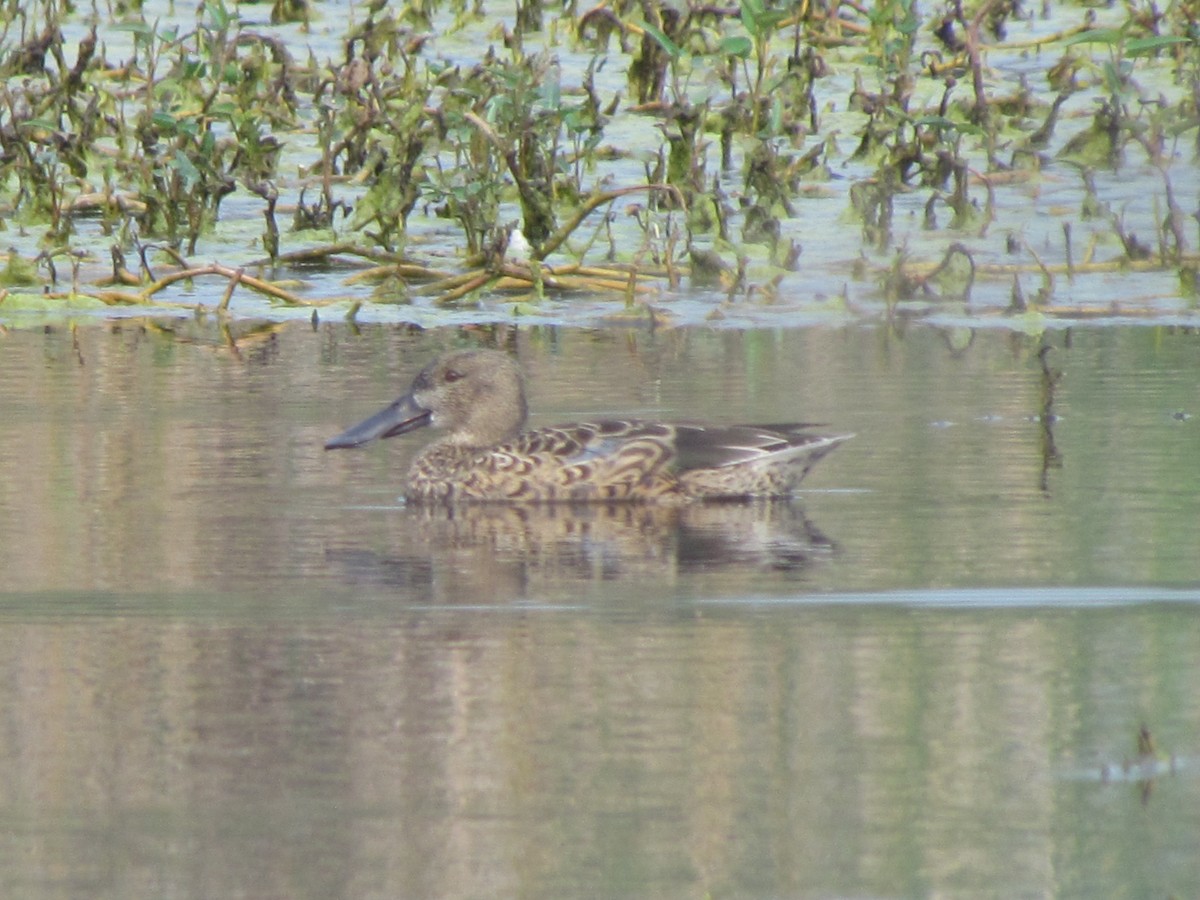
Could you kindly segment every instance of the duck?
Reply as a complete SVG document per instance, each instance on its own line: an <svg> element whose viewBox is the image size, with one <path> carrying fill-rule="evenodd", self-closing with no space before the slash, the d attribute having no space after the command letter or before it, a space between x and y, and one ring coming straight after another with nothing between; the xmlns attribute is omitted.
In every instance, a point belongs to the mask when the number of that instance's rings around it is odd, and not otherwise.
<svg viewBox="0 0 1200 900"><path fill-rule="evenodd" d="M665 422L634 418L605 418L525 430L528 408L522 371L511 355L494 349L465 349L441 354L419 372L408 391L390 405L325 442L325 450L354 448L428 427L443 432L411 462L404 497L410 503L502 502L507 503L606 502L620 501L678 503L718 500L778 499L788 497L819 460L854 434L817 434L808 423L736 425L713 425L685 421Z"/></svg>

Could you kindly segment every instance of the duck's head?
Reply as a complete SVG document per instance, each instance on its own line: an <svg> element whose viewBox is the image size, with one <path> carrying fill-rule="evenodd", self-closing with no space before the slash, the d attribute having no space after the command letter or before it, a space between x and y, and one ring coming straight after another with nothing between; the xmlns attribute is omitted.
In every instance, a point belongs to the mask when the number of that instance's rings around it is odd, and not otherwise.
<svg viewBox="0 0 1200 900"><path fill-rule="evenodd" d="M417 375L409 392L384 409L325 443L326 450L354 447L379 439L385 439L426 426L447 430L444 442L462 446L483 447L498 443L517 434L525 422L527 409L521 372L514 360L502 352L487 350L465 350L451 352L438 357Z"/></svg>

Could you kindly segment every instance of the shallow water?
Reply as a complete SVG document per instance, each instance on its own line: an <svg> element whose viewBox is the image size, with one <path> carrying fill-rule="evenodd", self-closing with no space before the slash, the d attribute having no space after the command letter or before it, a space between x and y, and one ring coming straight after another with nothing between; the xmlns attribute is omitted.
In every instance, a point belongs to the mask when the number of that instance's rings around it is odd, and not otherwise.
<svg viewBox="0 0 1200 900"><path fill-rule="evenodd" d="M1163 327L1074 329L1034 338L1004 332L863 327L760 331L351 328L131 321L94 327L10 332L0 337L0 572L0 892L20 897L771 896L1193 896L1198 894L1200 691L1200 345L1196 335ZM322 440L388 401L437 350L476 343L509 348L526 366L538 424L607 412L734 421L816 420L859 435L818 466L793 504L644 508L421 510L397 502L404 465L424 440L418 434L361 451L325 454ZM1137 730L1145 724L1157 741L1160 765L1135 759Z"/></svg>

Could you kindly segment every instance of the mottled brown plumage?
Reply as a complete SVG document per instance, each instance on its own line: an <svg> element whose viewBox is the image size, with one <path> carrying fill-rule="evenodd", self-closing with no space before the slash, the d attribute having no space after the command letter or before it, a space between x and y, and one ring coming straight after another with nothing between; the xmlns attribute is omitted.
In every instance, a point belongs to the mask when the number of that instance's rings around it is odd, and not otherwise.
<svg viewBox="0 0 1200 900"><path fill-rule="evenodd" d="M499 501L517 502L666 501L787 496L820 458L852 435L818 435L802 424L716 426L636 420L601 420L521 431L528 413L520 370L510 357L497 351L471 350L446 353L427 366L415 379L410 392L385 409L327 442L326 450L352 447L430 425L447 433L417 456L410 469L406 496L411 502Z"/></svg>

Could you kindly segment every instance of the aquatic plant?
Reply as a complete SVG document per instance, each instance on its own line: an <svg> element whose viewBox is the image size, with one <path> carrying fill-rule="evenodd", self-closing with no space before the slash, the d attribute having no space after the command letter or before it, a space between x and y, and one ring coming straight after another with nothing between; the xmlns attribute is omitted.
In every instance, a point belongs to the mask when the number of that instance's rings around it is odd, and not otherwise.
<svg viewBox="0 0 1200 900"><path fill-rule="evenodd" d="M1036 14L1009 0L946 3L926 9L908 0L867 5L743 0L731 7L622 1L546 16L542 3L525 0L511 18L486 4L443 1L355 9L326 59L297 45L295 38L327 14L321 3L274 3L269 22L244 18L246 8L205 0L193 17L151 14L141 5L94 11L82 31L74 8L43 0L0 8L0 202L13 226L34 237L34 272L52 286L65 259L78 289L111 302L152 303L174 273L211 274L288 304L345 302L270 286L271 271L353 258L359 269L349 289L369 279L379 286L371 299L447 304L500 295L519 305L577 291L609 293L628 304L690 282L729 301L778 299L792 271L803 271L807 198L841 196L862 240L847 256L853 279L875 286L885 307L969 295L942 287L947 259L969 259L973 286L992 285L1052 312L1055 273L1075 279L1103 268L1139 266L1177 272L1183 286L1200 266L1194 217L1173 176L1181 145L1200 150L1200 28L1194 3L1114 12L1102 24L1093 10L1063 11L1064 27L1013 40L1014 25L1032 32ZM1059 246L1035 248L1006 223L1000 251L986 243L1012 188L1035 184L1054 166L1078 179L1085 234L1064 226ZM1112 174L1135 162L1158 173L1152 216L1107 196ZM993 56L1041 54L1044 84L1024 70L1016 82L991 76ZM206 268L187 261L205 246L219 246L230 259ZM232 245L219 232L245 219L262 222ZM432 230L453 253L422 254ZM112 257L113 273L100 276L92 258ZM1041 290L1026 296L1020 276L1042 280Z"/></svg>

